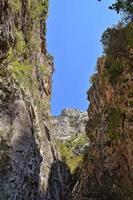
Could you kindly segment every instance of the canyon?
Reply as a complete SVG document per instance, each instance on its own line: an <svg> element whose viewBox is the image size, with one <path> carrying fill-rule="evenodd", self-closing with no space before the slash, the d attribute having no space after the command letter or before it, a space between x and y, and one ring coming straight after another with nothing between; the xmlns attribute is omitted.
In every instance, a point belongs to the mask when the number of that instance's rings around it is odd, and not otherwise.
<svg viewBox="0 0 133 200"><path fill-rule="evenodd" d="M46 21L48 13L48 0L2 0L0 3L0 200L108 200L133 200L133 90L133 50L132 46L133 42L133 25L131 21L125 26L120 25L108 30L104 35L103 42L108 41L108 46L105 45L105 55L98 59L97 64L97 70L91 79L92 85L88 92L88 99L90 102L88 113L73 109L64 109L59 117L51 116L50 106L52 77L54 69L54 64L53 57L47 52L46 43Z"/></svg>

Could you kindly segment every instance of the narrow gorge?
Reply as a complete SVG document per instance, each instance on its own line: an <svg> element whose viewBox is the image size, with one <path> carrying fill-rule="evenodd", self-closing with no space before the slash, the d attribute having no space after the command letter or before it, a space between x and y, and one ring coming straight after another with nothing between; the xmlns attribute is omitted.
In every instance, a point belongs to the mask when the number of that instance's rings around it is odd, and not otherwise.
<svg viewBox="0 0 133 200"><path fill-rule="evenodd" d="M117 1L109 8L125 14L124 21L113 27L106 30L102 37L102 41L104 49L104 55L98 59L96 72L91 78L91 87L88 92L88 99L90 103L88 110L88 114L75 109L64 109L59 117L52 116L51 111L51 93L52 75L54 71L54 64L53 57L47 52L46 37L46 21L48 13L49 0L0 0L0 200L108 200L133 200L133 92L133 8L132 1L123 0Z"/></svg>

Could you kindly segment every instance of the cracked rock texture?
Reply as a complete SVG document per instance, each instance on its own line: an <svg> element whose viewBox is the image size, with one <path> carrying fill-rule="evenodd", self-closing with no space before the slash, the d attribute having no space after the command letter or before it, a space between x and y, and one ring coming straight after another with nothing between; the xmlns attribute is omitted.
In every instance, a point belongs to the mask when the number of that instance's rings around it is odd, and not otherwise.
<svg viewBox="0 0 133 200"><path fill-rule="evenodd" d="M88 120L88 116L87 112L83 112L77 109L64 109L59 116L52 117L52 122L54 130L53 133L54 134L56 138L64 140L71 138L71 136L77 135L77 136L85 133L86 131L86 124Z"/></svg>
<svg viewBox="0 0 133 200"><path fill-rule="evenodd" d="M80 200L133 200L133 106L131 102L133 102L133 72L132 57L127 57L123 59L124 65L123 70L117 80L116 84L112 85L107 81L103 80L103 76L105 69L106 56L98 59L97 68L98 72L94 76L93 84L88 93L88 98L90 101L90 105L88 110L89 120L87 124L87 134L90 140L90 146L88 156L86 157L81 176L79 180L75 186L73 190L73 200L79 199Z"/></svg>
<svg viewBox="0 0 133 200"><path fill-rule="evenodd" d="M58 157L56 149L52 141L50 118L50 104L49 104L51 92L51 77L53 70L53 62L51 57L47 52L45 38L46 28L45 21L47 16L48 6L48 0L15 0L2 0L0 3L0 200L61 200L66 198L65 187L69 174L69 170L65 164L58 160Z"/></svg>

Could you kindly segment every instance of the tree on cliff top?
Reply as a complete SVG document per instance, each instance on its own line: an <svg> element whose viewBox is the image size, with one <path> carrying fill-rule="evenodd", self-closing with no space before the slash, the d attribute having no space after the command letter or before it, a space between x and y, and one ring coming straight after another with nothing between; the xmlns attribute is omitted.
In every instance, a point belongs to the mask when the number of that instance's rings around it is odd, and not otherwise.
<svg viewBox="0 0 133 200"><path fill-rule="evenodd" d="M133 0L115 0L115 1L110 7L109 5L109 9L114 10L118 13L120 13L124 14L124 19L127 20L133 21ZM97 0L100 1L102 0Z"/></svg>

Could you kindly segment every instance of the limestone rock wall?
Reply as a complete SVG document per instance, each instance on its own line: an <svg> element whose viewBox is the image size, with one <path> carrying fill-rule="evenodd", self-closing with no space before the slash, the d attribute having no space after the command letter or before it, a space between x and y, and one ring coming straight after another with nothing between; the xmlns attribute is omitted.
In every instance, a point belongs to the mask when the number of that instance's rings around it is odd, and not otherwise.
<svg viewBox="0 0 133 200"><path fill-rule="evenodd" d="M59 162L57 152L52 140L50 118L50 109L51 81L51 77L53 70L53 62L51 56L47 53L45 40L46 26L45 21L47 16L48 6L48 0L15 0L2 0L0 3L0 200L42 200L40 199L60 200L64 199L64 182L67 180L61 176L62 164L63 163ZM63 169L65 170L65 164ZM54 176L50 175L54 173ZM54 186L51 185L51 181Z"/></svg>
<svg viewBox="0 0 133 200"><path fill-rule="evenodd" d="M64 109L59 116L56 116L52 117L52 122L54 130L53 133L55 137L63 140L71 138L71 136L85 134L86 130L86 124L88 120L88 116L87 112L83 112L77 109Z"/></svg>
<svg viewBox="0 0 133 200"><path fill-rule="evenodd" d="M104 75L106 57L101 57L103 58L98 59L97 68L98 72L94 75L93 80L93 84L88 93L88 98L90 101L90 106L88 110L89 120L87 126L87 133L91 143L88 155L86 158L81 177L75 186L73 190L73 200L79 199L80 200L123 200L133 200L133 153L133 140L132 136L133 130L133 104L132 106L133 98L133 72L132 57L125 58L123 62L124 62L124 66L123 70L121 74L114 85L109 84L109 82L105 80Z"/></svg>

